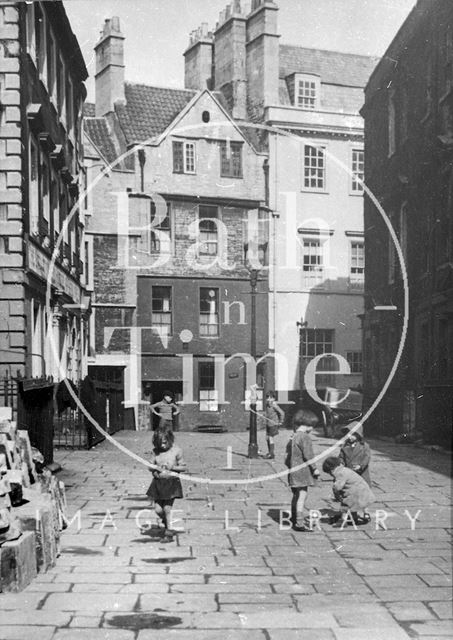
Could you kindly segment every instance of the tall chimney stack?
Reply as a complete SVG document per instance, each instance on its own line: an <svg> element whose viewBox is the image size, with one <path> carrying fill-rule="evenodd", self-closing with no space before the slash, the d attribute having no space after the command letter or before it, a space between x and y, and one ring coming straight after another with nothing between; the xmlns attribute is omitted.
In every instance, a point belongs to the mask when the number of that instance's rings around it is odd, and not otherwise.
<svg viewBox="0 0 453 640"><path fill-rule="evenodd" d="M271 0L253 0L251 13L247 16L246 50L246 67L248 83L248 97L247 101L248 117L254 121L262 119L265 106L278 104L279 74L279 36L277 32L277 22L278 6Z"/></svg>
<svg viewBox="0 0 453 640"><path fill-rule="evenodd" d="M115 16L110 19L106 19L98 42L94 47L96 54L95 93L95 112L97 117L103 116L113 111L115 102L120 101L125 101L124 78L125 73L124 56L124 37L120 29L120 23L119 18Z"/></svg>
<svg viewBox="0 0 453 640"><path fill-rule="evenodd" d="M229 4L220 14L215 33L214 62L214 88L222 92L232 112L233 117L240 119L246 119L247 115L246 41L246 17L239 0L234 0L233 4Z"/></svg>
<svg viewBox="0 0 453 640"><path fill-rule="evenodd" d="M185 88L195 90L202 90L206 88L212 88L213 63L213 34L208 29L208 24L203 22L201 26L190 34L190 42L188 47L184 53L185 63Z"/></svg>

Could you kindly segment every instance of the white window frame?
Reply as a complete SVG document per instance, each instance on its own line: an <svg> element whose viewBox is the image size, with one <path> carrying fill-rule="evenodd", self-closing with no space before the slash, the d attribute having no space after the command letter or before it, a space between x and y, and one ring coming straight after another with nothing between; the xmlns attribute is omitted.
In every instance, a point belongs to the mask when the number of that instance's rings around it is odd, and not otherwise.
<svg viewBox="0 0 453 640"><path fill-rule="evenodd" d="M317 110L319 108L320 100L320 88L321 86L319 77L312 75L301 75L297 74L295 78L294 87L294 106L304 110L311 111ZM304 88L308 93L307 95L303 90L301 96L301 88ZM308 105L303 103L304 99L309 101ZM314 96L309 94L314 90ZM314 106L307 106L312 104Z"/></svg>
<svg viewBox="0 0 453 640"><path fill-rule="evenodd" d="M364 178L364 151L363 147L355 146L351 147L350 154L350 166L352 174L350 180L350 187L349 191L350 195L359 196L363 196L364 190L363 185L357 180L356 176L360 178L363 182ZM358 161L354 156L359 153L362 154L362 160ZM362 166L362 170L358 171L356 167L357 164Z"/></svg>
<svg viewBox="0 0 453 640"><path fill-rule="evenodd" d="M352 239L350 241L349 266L349 281L352 286L359 286L363 287L364 283L365 273L365 244L362 238ZM363 252L363 267L361 267L358 264L354 264L354 259L358 260L361 258L358 255L354 256L354 245L360 245ZM357 273L353 273L353 269L360 269L360 267L363 271Z"/></svg>
<svg viewBox="0 0 453 640"><path fill-rule="evenodd" d="M198 388L199 410L201 412L218 413L220 410L218 399L218 390L216 387L216 376L215 363L212 361L212 365L214 372L214 387L211 389L202 389L200 385L200 365L211 363L207 361L203 360L199 362L198 371Z"/></svg>
<svg viewBox="0 0 453 640"><path fill-rule="evenodd" d="M198 229L200 246L198 252L198 256L205 256L214 257L219 255L219 230L217 222L220 218L220 214L219 207L212 205L198 205ZM208 217L200 217L200 207L203 207L215 209L215 215ZM201 225L203 221L205 221L213 224L215 231L207 231L206 229L202 229ZM214 252L206 248L202 249L201 247L212 246L216 249Z"/></svg>
<svg viewBox="0 0 453 640"><path fill-rule="evenodd" d="M192 140L180 140L176 139L172 141L174 142L182 144L183 164L182 171L175 171L174 166L174 158L172 158L173 162L173 173L180 174L196 175L197 165L196 142ZM188 165L190 157L189 149L193 149L192 158L193 162L188 169ZM174 148L172 144L172 153L174 153Z"/></svg>
<svg viewBox="0 0 453 640"><path fill-rule="evenodd" d="M303 237L302 271L303 277L303 289L310 289L323 283L325 276L325 266L324 243L326 240L320 237ZM319 263L313 262L311 260L312 256L314 258L319 258ZM312 251L316 246L319 250L317 251Z"/></svg>
<svg viewBox="0 0 453 640"><path fill-rule="evenodd" d="M220 288L213 286L211 287L207 286L199 287L199 337L204 338L211 339L220 337L220 306L221 302L220 297ZM213 290L217 294L213 296L213 303L217 298L217 307L216 311L211 311L207 313L201 310L201 302L202 298L201 295L202 289ZM206 334L202 328L203 327L216 327L216 333L209 333L209 328ZM202 318L206 317L208 321L206 322L202 322ZM217 320L214 322L211 320Z"/></svg>
<svg viewBox="0 0 453 640"><path fill-rule="evenodd" d="M317 328L308 327L301 330L301 358L305 365L306 365L318 355L334 353L335 347L335 330L327 328ZM317 368L318 372L327 371L331 371L332 369L331 357L324 358L321 358ZM313 355L306 353L304 355L304 348L311 344L314 345L313 351L314 351ZM302 336L306 336L308 338L310 332L314 332L313 336L313 340L308 340L303 341ZM326 340L326 335L327 331L330 335L331 340ZM322 350L318 351L317 345L322 345ZM323 332L323 340L319 339L321 336L321 332ZM330 348L327 347L328 344Z"/></svg>
<svg viewBox="0 0 453 640"><path fill-rule="evenodd" d="M308 142L305 142L302 146L302 191L318 193L327 193L327 161L326 146L325 144L319 145ZM306 185L306 180L311 181L313 177L310 173L311 171L316 172L320 170L319 166L314 166L311 161L307 166L306 160L315 158L317 163L321 158L322 153L323 164L322 169L322 187ZM307 153L308 149L314 149L316 152L316 156L311 153ZM319 177L314 173L314 180L318 181ZM310 172L307 177L306 171Z"/></svg>
<svg viewBox="0 0 453 640"><path fill-rule="evenodd" d="M166 328L167 329L164 335L171 336L173 332L173 286L165 284L160 285L152 285L151 294L151 325L159 330ZM153 301L156 299L154 295L154 289L158 288L163 289L168 289L170 292L168 309L164 309L161 311L153 311ZM170 322L162 322L158 320L157 316L169 316ZM158 298L164 300L164 298Z"/></svg>

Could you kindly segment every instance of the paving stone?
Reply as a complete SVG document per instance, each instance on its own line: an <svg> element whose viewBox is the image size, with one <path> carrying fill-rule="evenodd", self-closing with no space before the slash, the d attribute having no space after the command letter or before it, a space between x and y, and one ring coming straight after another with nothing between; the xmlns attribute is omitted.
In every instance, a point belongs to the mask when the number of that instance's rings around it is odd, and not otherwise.
<svg viewBox="0 0 453 640"><path fill-rule="evenodd" d="M216 631L212 629L207 630L199 629L193 629L189 630L181 629L167 629L163 630L144 630L139 632L137 640L267 640L262 630L235 630L227 629Z"/></svg>
<svg viewBox="0 0 453 640"><path fill-rule="evenodd" d="M46 600L43 606L43 610L50 611L75 611L86 612L110 611L114 609L118 611L133 611L137 601L137 596L133 594L97 594L94 598L93 594L86 594L78 593L76 595L66 594L51 594Z"/></svg>
<svg viewBox="0 0 453 640"><path fill-rule="evenodd" d="M69 627L80 628L96 628L101 626L102 616L73 616L70 623Z"/></svg>
<svg viewBox="0 0 453 640"><path fill-rule="evenodd" d="M387 627L380 629L359 628L355 629L335 629L334 632L336 640L410 640L410 636L400 627L396 626L391 628Z"/></svg>
<svg viewBox="0 0 453 640"><path fill-rule="evenodd" d="M434 616L422 602L392 602L387 605L387 607L394 617L399 621L409 621L430 620L435 618ZM440 605L445 605L448 603L442 602L433 604ZM451 605L450 607L450 615L451 613Z"/></svg>
<svg viewBox="0 0 453 640"><path fill-rule="evenodd" d="M80 628L82 629L67 629L59 630L51 640L87 640L88 637L91 640L134 640L135 634L133 631L120 629L100 629L92 628L86 629Z"/></svg>
<svg viewBox="0 0 453 640"><path fill-rule="evenodd" d="M438 574L431 575L421 574L419 577L427 584L430 586L451 586L452 582L452 575Z"/></svg>
<svg viewBox="0 0 453 640"><path fill-rule="evenodd" d="M412 633L417 637L423 638L425 636L437 636L452 637L453 633L453 625L451 621L443 620L441 621L430 621L419 623L409 625Z"/></svg>
<svg viewBox="0 0 453 640"><path fill-rule="evenodd" d="M2 624L0 628L0 636L2 640L50 640L54 637L55 627L51 626L35 626L9 625L11 624L4 625Z"/></svg>
<svg viewBox="0 0 453 640"><path fill-rule="evenodd" d="M263 628L270 629L274 628L289 629L333 628L337 627L336 619L330 614L321 611L314 613L298 613L291 609L283 610L276 615L270 610L260 613L253 613L240 615L241 624L245 628Z"/></svg>
<svg viewBox="0 0 453 640"><path fill-rule="evenodd" d="M306 630L302 629L298 630L283 629L272 629L267 632L269 640L334 640L335 637L333 631L325 629L312 629Z"/></svg>
<svg viewBox="0 0 453 640"><path fill-rule="evenodd" d="M453 619L453 606L451 602L428 602L429 606L435 613L439 618L444 619Z"/></svg>
<svg viewBox="0 0 453 640"><path fill-rule="evenodd" d="M383 602L400 601L408 601L412 600L427 601L430 599L435 600L450 600L452 596L451 588L447 587L424 587L404 588L393 587L389 588L375 588L374 592Z"/></svg>
<svg viewBox="0 0 453 640"><path fill-rule="evenodd" d="M26 591L18 594L12 593L0 594L1 601L0 610L31 610L36 609L45 597L45 594L41 593L31 592Z"/></svg>
<svg viewBox="0 0 453 640"><path fill-rule="evenodd" d="M173 612L178 611L183 611L187 612L196 611L216 611L217 605L214 594L205 595L203 594L174 594L146 593L140 597L140 611L160 609Z"/></svg>

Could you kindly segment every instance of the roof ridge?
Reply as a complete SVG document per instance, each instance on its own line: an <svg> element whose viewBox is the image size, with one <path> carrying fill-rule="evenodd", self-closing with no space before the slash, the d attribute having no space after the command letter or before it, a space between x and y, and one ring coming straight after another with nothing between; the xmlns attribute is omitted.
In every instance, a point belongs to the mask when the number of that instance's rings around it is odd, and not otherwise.
<svg viewBox="0 0 453 640"><path fill-rule="evenodd" d="M194 94L197 93L197 90L188 89L186 88L172 87L160 85L152 84L146 84L142 82L137 82L125 81L125 85L134 86L139 86L147 88L163 89L175 91L181 91Z"/></svg>
<svg viewBox="0 0 453 640"><path fill-rule="evenodd" d="M289 44L285 43L281 43L280 47L292 47L301 50L318 51L324 53L329 53L347 56L351 56L359 58L370 59L375 59L380 60L382 56L376 56L361 54L350 52L346 52L335 50L325 49L314 47L303 46L289 43Z"/></svg>

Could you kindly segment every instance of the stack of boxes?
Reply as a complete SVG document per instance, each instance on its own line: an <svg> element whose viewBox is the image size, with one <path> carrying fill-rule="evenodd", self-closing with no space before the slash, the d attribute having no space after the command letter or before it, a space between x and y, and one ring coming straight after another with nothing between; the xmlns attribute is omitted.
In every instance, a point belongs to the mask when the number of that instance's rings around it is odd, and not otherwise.
<svg viewBox="0 0 453 640"><path fill-rule="evenodd" d="M38 573L47 571L48 568L54 566L60 549L60 534L65 525L65 505L64 484L60 482L46 469L38 473L34 460L38 454L32 450L27 431L18 430L8 411L2 408L0 415L0 592L18 592L29 584Z"/></svg>

